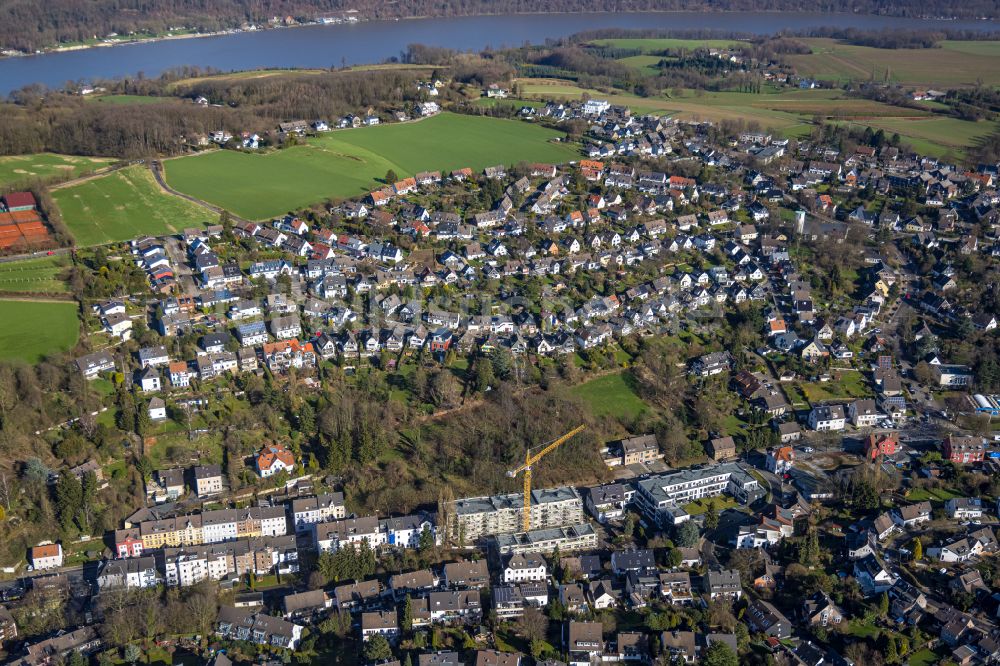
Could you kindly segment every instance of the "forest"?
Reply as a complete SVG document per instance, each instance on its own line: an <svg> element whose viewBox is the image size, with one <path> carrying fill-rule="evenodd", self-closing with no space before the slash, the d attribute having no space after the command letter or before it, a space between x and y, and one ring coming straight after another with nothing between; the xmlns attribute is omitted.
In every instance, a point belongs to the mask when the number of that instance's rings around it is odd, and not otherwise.
<svg viewBox="0 0 1000 666"><path fill-rule="evenodd" d="M29 89L18 92L10 103L0 104L0 154L26 154L47 151L59 153L117 157L131 159L155 154L176 155L184 149L183 137L201 136L224 127L231 132L246 131L263 133L274 128L277 122L291 118L333 118L370 107L391 106L416 97L415 74L387 70L383 72L336 72L317 74L300 74L243 81L203 79L180 91L184 98L167 96L167 88L178 76L169 75L156 79L135 78L107 85L124 94L163 96L163 102L143 105L114 105L94 103L80 96ZM204 95L213 105L194 105L191 98Z"/></svg>
<svg viewBox="0 0 1000 666"><path fill-rule="evenodd" d="M813 2L806 0L701 0L696 2L677 0L549 0L545 2L530 2L526 0L412 0L406 3L378 0L357 6L342 0L95 0L84 3L74 0L1 0L0 5L0 48L30 51L60 43L85 41L113 33L126 34L137 32L158 34L180 25L200 31L210 31L238 27L246 23L263 24L275 18L293 17L298 20L310 20L322 15L356 9L364 19L377 19L422 16L448 16L553 12L613 11L790 11L861 13L911 17L996 18L998 5L991 0L828 0Z"/></svg>

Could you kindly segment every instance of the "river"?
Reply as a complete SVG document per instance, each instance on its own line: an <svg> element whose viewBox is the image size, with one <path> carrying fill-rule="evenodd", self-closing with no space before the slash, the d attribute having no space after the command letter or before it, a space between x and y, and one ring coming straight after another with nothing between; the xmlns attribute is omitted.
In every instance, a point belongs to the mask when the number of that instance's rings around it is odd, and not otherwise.
<svg viewBox="0 0 1000 666"><path fill-rule="evenodd" d="M763 34L822 26L867 29L902 28L1000 30L1000 22L925 20L854 14L738 12L645 12L641 13L591 13L461 17L366 22L342 25L317 25L195 38L167 40L0 59L0 94L4 95L23 86L38 83L57 88L69 82L143 74L153 77L170 68L187 64L229 71L268 67L308 67L321 68L381 62L400 53L410 42L467 50L537 43L591 29L616 28L708 29Z"/></svg>

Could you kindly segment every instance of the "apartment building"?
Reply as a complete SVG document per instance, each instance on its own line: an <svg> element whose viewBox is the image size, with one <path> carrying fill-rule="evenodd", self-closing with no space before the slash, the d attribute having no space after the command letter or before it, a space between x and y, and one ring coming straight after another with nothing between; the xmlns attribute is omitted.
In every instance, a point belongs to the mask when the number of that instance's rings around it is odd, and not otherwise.
<svg viewBox="0 0 1000 666"><path fill-rule="evenodd" d="M266 536L282 536L288 533L285 511L283 506L271 507L252 507L245 509L225 509L158 520L144 521L139 525L143 550L149 550L166 547L178 547L217 543L238 539Z"/></svg>
<svg viewBox="0 0 1000 666"><path fill-rule="evenodd" d="M100 590L121 588L132 589L144 589L154 587L163 581L157 568L155 558L151 556L141 556L129 559L109 560L104 563L97 577L97 583Z"/></svg>
<svg viewBox="0 0 1000 666"><path fill-rule="evenodd" d="M508 583L514 583L538 581L544 581L547 577L547 566L545 561L540 555L532 554L515 553L509 557L503 569L503 582Z"/></svg>
<svg viewBox="0 0 1000 666"><path fill-rule="evenodd" d="M561 553L596 549L598 545L597 533L590 523L583 522L575 525L539 529L523 532L497 535L489 539L489 548L499 554L524 553L551 553L558 547Z"/></svg>
<svg viewBox="0 0 1000 666"><path fill-rule="evenodd" d="M250 573L265 575L276 571L280 573L293 573L298 571L298 553L294 535L273 537L262 537L218 544L176 548L165 548L157 554L158 566L167 585L184 587L196 584L204 579L220 580L230 575L240 576Z"/></svg>
<svg viewBox="0 0 1000 666"><path fill-rule="evenodd" d="M311 497L299 498L292 501L291 508L293 522L296 531L302 532L307 531L312 524L344 519L346 515L343 492L334 492Z"/></svg>
<svg viewBox="0 0 1000 666"><path fill-rule="evenodd" d="M447 534L456 542L472 543L484 537L521 531L523 516L523 497L519 492L513 494L460 499L452 503L448 512ZM576 489L571 487L550 488L531 491L531 526L538 529L578 524L584 522L582 499Z"/></svg>
<svg viewBox="0 0 1000 666"><path fill-rule="evenodd" d="M762 492L757 479L735 462L708 467L685 469L644 479L637 484L636 501L638 505L647 516L661 526L682 523L690 517L679 507L700 498L728 493L742 503L749 503Z"/></svg>
<svg viewBox="0 0 1000 666"><path fill-rule="evenodd" d="M204 497L223 492L223 482L221 466L218 465L195 466L192 471L195 492L200 497Z"/></svg>
<svg viewBox="0 0 1000 666"><path fill-rule="evenodd" d="M382 529L379 520L375 515L356 518L339 520L323 523L317 523L310 526L313 536L314 543L318 551L336 551L345 546L358 547L364 542L373 548L385 545L387 541L387 535Z"/></svg>

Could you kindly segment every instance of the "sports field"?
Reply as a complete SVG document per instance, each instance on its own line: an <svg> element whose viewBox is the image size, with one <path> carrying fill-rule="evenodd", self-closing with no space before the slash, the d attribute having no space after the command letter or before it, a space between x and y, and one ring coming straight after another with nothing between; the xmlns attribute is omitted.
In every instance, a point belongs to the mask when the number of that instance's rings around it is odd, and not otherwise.
<svg viewBox="0 0 1000 666"><path fill-rule="evenodd" d="M27 259L19 261L0 263L0 292L7 292L64 293L68 291L67 283L60 277L67 271L69 264L68 258L61 256L53 256L34 259Z"/></svg>
<svg viewBox="0 0 1000 666"><path fill-rule="evenodd" d="M245 218L263 219L324 200L359 196L378 186L390 168L402 177L426 170L449 170L466 167L476 170L495 164L509 165L522 161L560 163L579 158L579 152L576 146L552 142L560 133L520 121L443 113L422 121L331 132L304 145L264 154L252 154L221 150L165 161L164 166L168 183L177 190L223 207Z"/></svg>
<svg viewBox="0 0 1000 666"><path fill-rule="evenodd" d="M940 48L926 49L881 49L840 43L836 39L803 39L812 49L812 54L787 56L799 75L830 81L865 80L873 77L879 81L886 80L910 86L938 87L973 86L979 81L988 86L1000 85L1000 42L965 42L943 41Z"/></svg>
<svg viewBox="0 0 1000 666"><path fill-rule="evenodd" d="M181 198L162 192L147 169L141 166L133 166L82 183L54 190L52 194L62 213L63 219L79 246L88 246L126 240L142 234L161 235L178 232L186 227L205 225L212 217L211 213Z"/></svg>
<svg viewBox="0 0 1000 666"><path fill-rule="evenodd" d="M7 156L0 157L0 186L23 181L33 178L48 178L52 177L67 178L72 178L85 171L99 168L114 161L106 158L81 157L48 153L39 153L27 155Z"/></svg>
<svg viewBox="0 0 1000 666"><path fill-rule="evenodd" d="M0 359L18 359L34 363L49 355L60 353L70 349L76 344L79 334L79 324L77 314L77 304L73 302L40 302L32 301L0 300L0 321L5 322L0 328Z"/></svg>

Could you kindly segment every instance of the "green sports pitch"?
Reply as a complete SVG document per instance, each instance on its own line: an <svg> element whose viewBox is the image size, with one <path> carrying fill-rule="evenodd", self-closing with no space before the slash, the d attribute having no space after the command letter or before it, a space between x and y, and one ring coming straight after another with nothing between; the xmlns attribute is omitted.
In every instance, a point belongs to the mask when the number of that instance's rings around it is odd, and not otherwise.
<svg viewBox="0 0 1000 666"><path fill-rule="evenodd" d="M67 351L75 345L79 336L79 323L76 302L64 302L0 300L0 319L5 323L0 329L0 359L6 360L17 359L34 364L45 357Z"/></svg>

